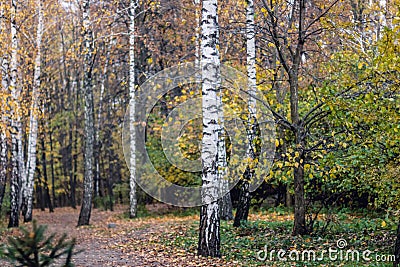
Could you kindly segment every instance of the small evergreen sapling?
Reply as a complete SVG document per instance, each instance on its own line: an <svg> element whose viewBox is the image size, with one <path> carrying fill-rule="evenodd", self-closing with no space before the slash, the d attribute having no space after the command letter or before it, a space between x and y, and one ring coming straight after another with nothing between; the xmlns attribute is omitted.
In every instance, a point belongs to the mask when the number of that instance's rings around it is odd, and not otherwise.
<svg viewBox="0 0 400 267"><path fill-rule="evenodd" d="M0 248L0 256L13 263L17 266L40 267L49 266L53 264L55 260L64 256L66 261L59 266L70 267L74 266L71 260L73 255L74 255L80 252L73 252L75 244L75 239L70 240L66 240L67 236L65 233L57 241L55 238L55 232L46 238L44 233L47 228L45 225L37 225L36 221L33 221L32 231L30 231L22 227L20 228L23 234L22 237L8 237L8 244L7 244Z"/></svg>

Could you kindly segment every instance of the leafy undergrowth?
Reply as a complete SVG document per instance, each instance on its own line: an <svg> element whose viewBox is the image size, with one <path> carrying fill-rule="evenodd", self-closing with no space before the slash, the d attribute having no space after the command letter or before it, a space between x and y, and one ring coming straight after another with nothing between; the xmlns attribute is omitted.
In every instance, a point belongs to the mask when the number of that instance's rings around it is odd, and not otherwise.
<svg viewBox="0 0 400 267"><path fill-rule="evenodd" d="M34 216L38 223L48 225L49 232L55 232L61 235L66 232L70 238L76 237L76 250L85 250L73 259L76 266L198 266L342 266L392 266L391 262L380 263L376 261L376 255L385 256L392 254L392 249L395 239L395 231L396 223L386 216L373 216L362 213L335 213L336 219L325 234L317 233L303 237L290 236L293 216L290 212L283 211L279 209L255 213L251 215L247 224L237 229L232 227L232 222L221 222L222 251L223 257L219 259L212 259L196 256L199 214L190 210L172 210L167 214L153 207L148 207L148 211L139 218L131 220L126 217L127 207L118 207L114 212L107 211L93 210L90 226L76 228L79 211L66 208L59 208L52 214L35 210ZM338 259L345 259L347 249L360 252L360 261L342 260L331 261L327 252L322 260L318 261L321 256L321 250L336 249ZM315 250L317 261L301 261L301 252ZM0 242L4 241L8 235L18 236L20 233L17 229L7 230L3 229L0 238ZM290 250L300 252L300 261L291 261L288 254ZM286 255L287 261L277 261L278 253L280 249L288 251ZM268 253L265 261L257 259L257 253L266 248ZM338 240L344 241L348 244L342 249L343 256L339 255ZM368 249L372 253L367 255L372 261L365 261L362 257L362 253ZM270 260L269 255L274 248L274 259ZM4 263L0 260L1 266L10 266ZM258 255L265 258L264 251ZM320 220L324 220L323 214Z"/></svg>
<svg viewBox="0 0 400 267"><path fill-rule="evenodd" d="M396 223L389 218L382 218L370 217L363 214L337 214L328 231L323 234L317 233L302 237L295 237L291 235L293 215L279 210L250 215L249 222L239 228L232 227L232 222L221 222L221 234L223 259L236 262L241 266L358 266L393 266L393 247L395 239L395 233ZM195 220L190 223L185 230L178 231L174 234L163 234L163 242L171 246L179 248L186 248L187 253L194 253L196 250L198 234L198 222ZM324 220L324 214L320 220ZM278 254L281 256L279 260Z"/></svg>

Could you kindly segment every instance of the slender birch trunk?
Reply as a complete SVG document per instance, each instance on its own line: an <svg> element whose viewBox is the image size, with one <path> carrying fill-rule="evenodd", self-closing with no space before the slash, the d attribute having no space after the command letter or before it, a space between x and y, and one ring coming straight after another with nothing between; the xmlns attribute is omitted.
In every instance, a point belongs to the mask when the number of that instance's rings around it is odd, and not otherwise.
<svg viewBox="0 0 400 267"><path fill-rule="evenodd" d="M85 144L84 161L85 168L84 175L84 188L82 204L78 222L78 226L87 225L89 224L90 220L92 204L93 190L93 169L94 147L94 112L93 99L92 76L93 44L93 39L90 22L90 0L84 0L82 4L83 16L82 20L83 28L83 40L84 78L83 82L84 100L85 134L86 140Z"/></svg>
<svg viewBox="0 0 400 267"><path fill-rule="evenodd" d="M136 128L134 123L135 121L135 54L134 50L135 46L135 15L138 4L137 0L131 0L130 5L130 10L129 14L130 18L129 37L129 45L130 43L129 52L130 61L129 64L129 84L130 104L129 108L130 128L130 189L130 209L129 214L130 218L135 218L137 215L137 206L136 183Z"/></svg>
<svg viewBox="0 0 400 267"><path fill-rule="evenodd" d="M233 210L230 192L229 191L229 183L226 177L226 170L227 166L226 155L226 147L225 138L224 121L222 107L222 96L218 96L218 106L220 110L219 113L219 121L220 129L218 135L218 179L221 184L221 197L219 201L220 217L223 220L228 221L233 219Z"/></svg>
<svg viewBox="0 0 400 267"><path fill-rule="evenodd" d="M3 125L0 134L0 211L2 210L1 209L5 193L7 180L7 159L8 147L6 135L6 130L5 121L2 121Z"/></svg>
<svg viewBox="0 0 400 267"><path fill-rule="evenodd" d="M223 96L222 89L219 89L217 96L218 122L219 126L217 150L218 156L218 179L220 182L221 187L221 191L220 196L222 196L219 201L220 211L220 218L227 221L233 219L233 210L230 192L229 191L229 183L225 176L226 176L227 161L226 156L226 152L225 131L224 127L225 123L223 109L223 103L222 98ZM216 39L219 46L219 31L218 29ZM218 24L218 17L217 19L217 26Z"/></svg>
<svg viewBox="0 0 400 267"><path fill-rule="evenodd" d="M1 116L0 137L0 211L1 209L5 193L6 186L7 180L7 169L8 163L7 165L8 143L6 134L8 123L8 118L3 112ZM10 89L8 88L9 80L8 73L9 69L8 60L6 56L3 56L2 60L1 71L2 79L1 90L6 93Z"/></svg>
<svg viewBox="0 0 400 267"><path fill-rule="evenodd" d="M220 187L218 171L218 134L220 130L218 123L218 93L220 90L220 63L217 38L218 34L218 25L217 0L203 0L202 5L201 40L202 97L203 132L202 145L202 151L201 155L202 161L202 196L203 206L201 207L198 249L198 254L202 256L220 257L220 214L218 202Z"/></svg>
<svg viewBox="0 0 400 267"><path fill-rule="evenodd" d="M43 18L42 1L38 0L36 1L38 16L38 21L36 42L37 52L35 60L34 79L32 91L32 99L30 119L30 131L28 139L28 150L27 169L27 183L25 187L24 195L26 208L26 212L24 215L24 222L28 222L32 221L33 197L34 180L34 176L36 168L36 152L37 148L38 126L38 106L41 82L41 51L43 31L44 27L43 23Z"/></svg>
<svg viewBox="0 0 400 267"><path fill-rule="evenodd" d="M19 180L20 187L19 202L18 200L19 206L19 208L24 214L26 210L26 206L24 204L24 193L26 188L27 180L27 175L25 165L24 143L23 136L24 136L24 132L22 126L21 117L20 117L16 120L18 120L17 143L18 149L17 147L18 153L18 160L19 170L20 182ZM19 87L19 85L16 86Z"/></svg>
<svg viewBox="0 0 400 267"><path fill-rule="evenodd" d="M249 190L249 184L254 175L254 168L253 163L256 158L255 144L256 138L256 98L255 100L256 92L256 58L255 35L254 5L254 0L247 0L246 5L246 38L247 42L246 46L247 50L247 65L248 87L249 98L248 103L248 110L247 137L248 141L247 158L249 158L250 165L246 169L243 179L240 184L240 191L238 207L233 226L240 226L241 221L247 221L250 206L251 198Z"/></svg>
<svg viewBox="0 0 400 267"><path fill-rule="evenodd" d="M7 179L7 163L8 145L6 133L8 123L8 119L4 111L1 115L0 128L0 212L5 194ZM0 40L2 53L0 60L1 66L1 73L2 81L0 91L7 93L9 89L8 87L9 83L9 78L8 74L9 70L9 65L7 56L5 51L4 44L3 40ZM5 29L4 20L4 4L2 1L0 4L0 35L3 35Z"/></svg>
<svg viewBox="0 0 400 267"><path fill-rule="evenodd" d="M229 185L228 181L225 176L226 176L227 161L226 156L225 129L224 131L224 119L222 97L222 92L220 92L217 97L218 97L217 102L218 108L218 122L219 126L217 150L218 158L218 180L221 184L221 197L219 201L220 211L220 215L221 219L228 221L233 219L233 215L231 198L229 190Z"/></svg>
<svg viewBox="0 0 400 267"><path fill-rule="evenodd" d="M384 30L384 28L388 26L387 23L386 15L387 9L387 1L385 0L379 0L379 8L380 6L378 17L378 23L376 31L377 31L376 36L376 41L380 40L382 38Z"/></svg>
<svg viewBox="0 0 400 267"><path fill-rule="evenodd" d="M195 28L195 64L196 68L200 69L200 59L201 55L200 46L200 17L199 10L200 0L194 0L195 10L196 27ZM199 81L202 75L198 75Z"/></svg>
<svg viewBox="0 0 400 267"><path fill-rule="evenodd" d="M8 227L19 227L19 209L20 187L20 169L18 147L18 138L20 126L19 118L20 118L19 110L20 102L20 90L17 86L18 58L17 60L18 47L17 26L16 22L17 10L17 4L16 0L11 0L11 52L10 73L11 71L10 87L12 99L14 103L14 107L11 111L11 154L10 167L11 171L10 180L10 217Z"/></svg>

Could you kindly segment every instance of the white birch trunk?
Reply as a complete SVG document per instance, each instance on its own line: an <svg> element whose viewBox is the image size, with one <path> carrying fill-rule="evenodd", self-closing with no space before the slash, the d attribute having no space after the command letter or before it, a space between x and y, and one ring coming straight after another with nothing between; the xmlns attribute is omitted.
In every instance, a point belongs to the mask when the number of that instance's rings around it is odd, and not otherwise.
<svg viewBox="0 0 400 267"><path fill-rule="evenodd" d="M136 136L135 115L135 50L134 52L135 44L135 17L136 9L138 4L136 0L131 0L130 5L130 11L129 16L130 16L129 39L129 56L130 60L129 65L129 84L130 104L129 108L130 128L130 178L129 182L130 186L130 205L129 214L130 218L135 218L137 215L137 205L136 182Z"/></svg>
<svg viewBox="0 0 400 267"><path fill-rule="evenodd" d="M35 60L34 79L32 91L32 98L30 120L30 130L28 140L28 146L27 171L27 182L25 188L24 195L26 208L26 212L24 215L24 221L29 223L32 219L33 199L34 177L36 166L36 152L37 148L38 126L38 105L40 92L41 80L41 55L42 39L44 26L42 4L42 0L36 0L37 9L38 15L38 20L36 42L37 53Z"/></svg>
<svg viewBox="0 0 400 267"><path fill-rule="evenodd" d="M200 17L198 5L200 4L200 0L194 0L195 8L195 17L196 21L195 28L195 64L196 68L200 69L200 56L201 58L200 51ZM199 80L201 75L199 75L198 74Z"/></svg>
<svg viewBox="0 0 400 267"><path fill-rule="evenodd" d="M247 65L248 87L249 96L248 105L249 118L248 125L249 129L248 134L249 145L247 153L248 158L255 159L255 153L253 143L256 133L255 134L256 112L257 114L256 105L256 66L256 54L255 31L254 8L254 0L247 0L246 15L246 36L247 44L246 42L247 56Z"/></svg>
<svg viewBox="0 0 400 267"><path fill-rule="evenodd" d="M248 111L247 134L248 143L247 153L247 157L250 163L256 158L254 141L256 137L256 57L255 34L254 5L254 0L246 0L246 39L247 61L248 91L249 98L248 101ZM246 168L243 179L241 183L239 202L237 212L235 217L234 226L240 226L241 221L247 221L250 205L251 198L249 190L249 182L253 179L254 171L252 164Z"/></svg>
<svg viewBox="0 0 400 267"><path fill-rule="evenodd" d="M18 138L20 126L20 122L19 106L20 90L17 86L18 58L18 47L17 26L16 22L17 10L17 5L16 0L11 0L11 50L10 73L10 87L12 99L14 103L14 107L11 111L11 157L10 164L11 168L10 185L10 218L8 227L19 227L19 209L20 187L19 153L18 152Z"/></svg>
<svg viewBox="0 0 400 267"><path fill-rule="evenodd" d="M8 151L6 133L5 134L6 128L5 121L3 120L2 124L3 122L2 128L0 134L0 212L2 206L5 193L7 178L7 155Z"/></svg>
<svg viewBox="0 0 400 267"><path fill-rule="evenodd" d="M386 13L387 11L387 1L385 0L379 0L379 8L380 6L378 17L377 36L377 41L381 39L384 31L384 28L389 25L387 25Z"/></svg>
<svg viewBox="0 0 400 267"><path fill-rule="evenodd" d="M95 137L96 143L96 154L97 160L95 161L96 163L96 173L95 192L95 196L99 196L100 188L100 138L100 128L102 125L102 118L103 104L103 100L105 89L105 83L107 78L107 74L110 56L110 53L111 45L110 43L106 52L106 58L104 67L103 72L101 76L100 93L98 105L99 105L97 117L96 138Z"/></svg>
<svg viewBox="0 0 400 267"><path fill-rule="evenodd" d="M24 147L23 138L23 131L22 127L21 116L16 119L18 120L17 141L18 159L20 186L19 204L20 210L24 211L26 210L24 206L23 207L24 195L25 189L27 181L27 177L25 165ZM16 87L19 87L18 83Z"/></svg>
<svg viewBox="0 0 400 267"><path fill-rule="evenodd" d="M198 255L216 257L220 257L220 218L218 201L220 188L218 169L218 134L220 130L218 123L218 93L220 90L220 63L217 38L218 36L218 25L217 0L203 0L201 30L201 45L202 97L203 132L202 145L202 151L201 155L202 161L202 200L204 204L201 208L198 250Z"/></svg>
<svg viewBox="0 0 400 267"><path fill-rule="evenodd" d="M85 144L84 161L85 170L84 173L84 180L83 199L78 222L78 226L84 225L88 225L90 221L93 193L93 170L94 148L94 114L93 99L92 74L93 46L93 38L90 19L90 0L84 0L82 3L83 43L84 77L83 82L84 100L85 134L86 140Z"/></svg>
<svg viewBox="0 0 400 267"><path fill-rule="evenodd" d="M7 115L3 112L1 118L0 142L0 211L3 201L7 180L7 160L8 148L6 132L7 131L8 121ZM2 80L1 89L5 94L9 90L8 85L9 81L8 73L9 69L7 57L3 56L2 61L1 70Z"/></svg>
<svg viewBox="0 0 400 267"><path fill-rule="evenodd" d="M6 115L7 112L2 112L1 116L0 129L0 211L3 202L7 180L7 154L8 148L6 132L7 131L8 119ZM6 94L8 92L9 76L8 78L9 65L4 46L4 39L0 40L2 53L0 60L1 66L1 75L2 81L0 91ZM0 4L0 35L4 34L5 25L4 24L4 4L2 1Z"/></svg>

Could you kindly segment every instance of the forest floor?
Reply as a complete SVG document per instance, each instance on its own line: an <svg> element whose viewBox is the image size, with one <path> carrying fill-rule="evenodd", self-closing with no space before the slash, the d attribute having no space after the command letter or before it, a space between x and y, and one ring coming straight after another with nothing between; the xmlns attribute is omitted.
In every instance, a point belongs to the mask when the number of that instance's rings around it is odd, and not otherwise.
<svg viewBox="0 0 400 267"><path fill-rule="evenodd" d="M76 238L76 250L81 252L73 257L73 263L77 266L93 267L110 266L139 266L143 267L168 266L279 266L392 266L392 261L376 262L376 255L387 256L391 254L395 238L396 222L390 218L377 214L371 214L369 210L357 213L347 211L343 212L337 211L334 215L334 221L326 231L318 233L318 229L310 236L298 237L291 236L293 215L290 211L277 209L256 212L252 212L249 217L249 222L239 228L232 227L232 222L221 221L221 245L222 259L198 257L196 253L198 235L199 219L196 210L183 211L174 209L170 210L168 206L147 205L145 212L138 219L127 219L127 206L118 206L113 212L93 209L89 226L76 227L80 209L59 208L53 213L38 210L34 210L34 217L38 224L47 225L47 233L67 234L69 238ZM268 251L268 255L275 248L275 255L280 248L289 252L295 250L300 251L314 250L318 252L332 248L336 250L340 240L345 243L344 252L348 249L357 250L361 253L367 250L372 252L370 261L329 260L326 255L322 261L315 262L309 261L279 262L276 258L260 260L257 255L266 255L260 251ZM0 244L5 243L8 236L17 236L21 233L19 229L6 229L4 220L0 225ZM321 227L328 216L321 214L319 223ZM12 266L0 260L0 267ZM30 224L23 225L29 228Z"/></svg>
<svg viewBox="0 0 400 267"><path fill-rule="evenodd" d="M93 209L89 226L76 227L79 215L79 209L65 208L57 208L53 214L46 211L34 210L34 217L38 224L47 225L47 232L60 234L67 233L69 239L76 238L76 251L82 251L73 257L73 262L77 267L124 266L207 266L238 266L237 262L229 262L223 259L210 259L198 256L193 253L188 253L183 249L165 245L161 237L167 236L174 237L176 232L182 234L189 221L198 220L198 216L191 216L179 217L172 215L152 216L130 220L126 218L127 207L116 207L115 211L102 211L98 209ZM19 234L19 229L6 229L0 237L0 242L5 242L6 237L11 235L15 236ZM12 266L0 260L1 266Z"/></svg>

